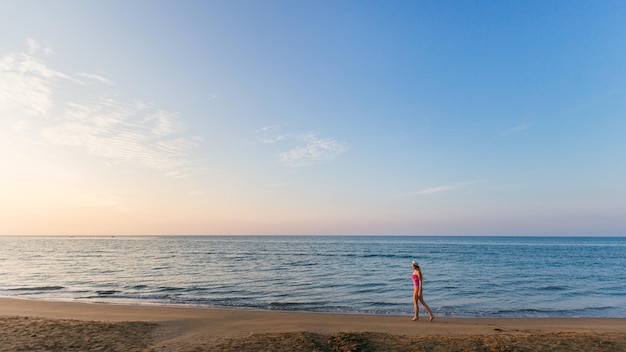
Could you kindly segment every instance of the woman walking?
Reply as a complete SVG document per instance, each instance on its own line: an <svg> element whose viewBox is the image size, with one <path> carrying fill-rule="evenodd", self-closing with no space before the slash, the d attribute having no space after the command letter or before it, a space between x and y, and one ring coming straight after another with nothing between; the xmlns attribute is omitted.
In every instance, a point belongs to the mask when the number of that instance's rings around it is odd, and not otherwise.
<svg viewBox="0 0 626 352"><path fill-rule="evenodd" d="M429 315L430 318L429 321L434 321L434 316L428 306L424 301L422 293L423 282L423 278L422 273L418 264L414 261L412 262L413 272L412 277L414 285L414 289L413 298L415 314L412 320L415 321L419 319L419 310L418 301L422 304L424 308Z"/></svg>

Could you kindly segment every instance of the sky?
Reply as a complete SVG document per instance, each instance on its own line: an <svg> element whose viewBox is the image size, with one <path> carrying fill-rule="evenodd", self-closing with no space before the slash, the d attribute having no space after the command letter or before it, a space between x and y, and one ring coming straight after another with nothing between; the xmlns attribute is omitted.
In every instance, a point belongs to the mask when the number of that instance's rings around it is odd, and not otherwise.
<svg viewBox="0 0 626 352"><path fill-rule="evenodd" d="M0 235L549 235L626 236L626 1L276 1L116 1L67 1L0 0Z"/></svg>

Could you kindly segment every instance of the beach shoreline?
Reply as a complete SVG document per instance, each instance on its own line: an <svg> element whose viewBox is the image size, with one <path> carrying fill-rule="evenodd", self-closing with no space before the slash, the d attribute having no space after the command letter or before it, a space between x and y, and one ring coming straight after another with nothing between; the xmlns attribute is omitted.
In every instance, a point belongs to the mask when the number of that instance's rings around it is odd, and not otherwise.
<svg viewBox="0 0 626 352"><path fill-rule="evenodd" d="M457 347L484 339L497 341L514 337L520 341L504 342L513 345L532 340L532 336L543 336L541 341L553 339L571 341L582 339L592 341L609 346L626 347L626 319L616 318L455 318L439 317L429 323L426 314L417 322L411 321L411 316L395 316L248 310L159 306L143 306L35 300L16 298L0 298L0 315L6 328L15 323L27 329L44 329L32 335L41 336L53 326L59 329L72 329L82 325L82 330L94 322L110 324L108 329L113 326L118 326L120 331L148 331L149 338L136 338L146 346L137 349L150 351L209 350L246 350L245 344L258 347L266 345L271 351L277 340L288 345L279 348L287 348L296 341L308 341L315 347L315 341L328 336L341 336L368 343L378 339L384 344L398 343L399 337L429 339L435 342L453 338ZM17 346L37 338L28 335L22 338L29 341L17 341L9 334L4 334L4 346ZM587 350L615 350L598 348L589 345ZM144 323L133 327L122 325ZM96 337L102 334L94 333Z"/></svg>

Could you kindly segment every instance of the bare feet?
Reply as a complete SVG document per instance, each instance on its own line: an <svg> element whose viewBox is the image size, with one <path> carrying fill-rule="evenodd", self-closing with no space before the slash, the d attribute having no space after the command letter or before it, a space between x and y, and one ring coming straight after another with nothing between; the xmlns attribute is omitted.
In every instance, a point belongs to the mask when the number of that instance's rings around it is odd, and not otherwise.
<svg viewBox="0 0 626 352"><path fill-rule="evenodd" d="M414 321L416 321L420 318L418 316L414 316L412 319Z"/></svg>
<svg viewBox="0 0 626 352"><path fill-rule="evenodd" d="M432 322L433 321L435 317L432 315L431 314L429 321Z"/></svg>

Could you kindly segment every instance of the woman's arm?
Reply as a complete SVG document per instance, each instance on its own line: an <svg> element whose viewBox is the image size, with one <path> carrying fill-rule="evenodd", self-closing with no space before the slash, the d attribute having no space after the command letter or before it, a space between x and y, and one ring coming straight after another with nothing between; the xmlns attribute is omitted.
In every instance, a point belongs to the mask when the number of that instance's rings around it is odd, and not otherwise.
<svg viewBox="0 0 626 352"><path fill-rule="evenodd" d="M421 270L417 270L418 281L419 283L418 291L418 295L421 296L422 294L422 289L423 285L422 276Z"/></svg>

